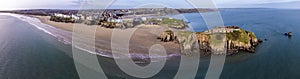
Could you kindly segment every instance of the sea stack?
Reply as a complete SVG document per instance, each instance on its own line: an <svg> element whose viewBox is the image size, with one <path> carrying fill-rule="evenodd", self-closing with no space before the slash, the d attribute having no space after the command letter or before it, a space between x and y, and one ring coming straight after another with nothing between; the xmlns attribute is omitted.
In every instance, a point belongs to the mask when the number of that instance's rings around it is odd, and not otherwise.
<svg viewBox="0 0 300 79"><path fill-rule="evenodd" d="M164 42L171 42L175 40L176 38L173 31L169 30L168 30L164 32L157 38Z"/></svg>
<svg viewBox="0 0 300 79"><path fill-rule="evenodd" d="M292 32L287 32L289 33L285 33L286 36L292 36Z"/></svg>

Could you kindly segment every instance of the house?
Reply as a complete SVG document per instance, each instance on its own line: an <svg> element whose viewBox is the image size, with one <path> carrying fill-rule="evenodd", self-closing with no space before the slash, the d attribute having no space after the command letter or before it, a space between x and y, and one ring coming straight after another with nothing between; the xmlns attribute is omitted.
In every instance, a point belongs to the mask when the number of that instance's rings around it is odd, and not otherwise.
<svg viewBox="0 0 300 79"><path fill-rule="evenodd" d="M54 16L59 17L63 17L64 15L65 14L54 13Z"/></svg>
<svg viewBox="0 0 300 79"><path fill-rule="evenodd" d="M86 20L91 20L89 21L93 20L93 16L88 16L87 15Z"/></svg>
<svg viewBox="0 0 300 79"><path fill-rule="evenodd" d="M81 18L77 16L72 14L71 17L71 18L75 20L79 20Z"/></svg>
<svg viewBox="0 0 300 79"><path fill-rule="evenodd" d="M54 16L56 17L67 18L71 18L72 16L73 15L68 15L57 13L55 13Z"/></svg>
<svg viewBox="0 0 300 79"><path fill-rule="evenodd" d="M123 21L122 19L115 19L115 22L120 23L124 22Z"/></svg>
<svg viewBox="0 0 300 79"><path fill-rule="evenodd" d="M141 17L142 21L146 21L147 19L147 17Z"/></svg>

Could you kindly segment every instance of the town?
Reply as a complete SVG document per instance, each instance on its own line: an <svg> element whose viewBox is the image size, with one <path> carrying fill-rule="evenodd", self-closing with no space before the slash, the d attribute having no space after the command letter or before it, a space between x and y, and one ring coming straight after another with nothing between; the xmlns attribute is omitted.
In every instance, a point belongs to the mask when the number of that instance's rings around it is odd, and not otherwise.
<svg viewBox="0 0 300 79"><path fill-rule="evenodd" d="M177 19L169 17L163 16L164 15L169 13L163 12L161 12L166 10L158 9L151 9L150 11L148 10L138 9L140 10L106 10L99 12L95 12L89 13L91 12L83 12L85 11L75 14L66 14L56 13L52 14L50 20L53 21L57 22L74 23L83 23L89 25L99 25L103 27L110 28L131 28L138 25L142 24L151 25L157 25L166 26L171 28L182 29L187 27L187 22L181 19ZM177 12L175 11L174 11L173 14ZM170 9L171 13L172 12L171 10L173 9Z"/></svg>
<svg viewBox="0 0 300 79"><path fill-rule="evenodd" d="M168 17L165 15L170 15L184 13L206 12L215 11L212 9L182 9L162 8L138 8L136 9L103 9L95 10L97 9L83 10L59 10L47 9L27 10L23 10L7 11L7 12L19 14L35 15L44 16L50 16L50 21L68 23L83 23L87 25L98 25L102 27L111 28L132 28L138 25L144 24L147 25L157 25L164 26L177 29L183 29L187 27L188 22L186 22L182 19L172 18L173 17Z"/></svg>

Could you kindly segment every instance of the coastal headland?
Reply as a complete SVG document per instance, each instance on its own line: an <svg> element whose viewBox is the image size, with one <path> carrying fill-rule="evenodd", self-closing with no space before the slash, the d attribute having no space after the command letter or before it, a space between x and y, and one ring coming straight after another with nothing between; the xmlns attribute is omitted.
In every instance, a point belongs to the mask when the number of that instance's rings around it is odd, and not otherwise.
<svg viewBox="0 0 300 79"><path fill-rule="evenodd" d="M137 29L132 36L130 42L130 46L129 50L132 55L132 58L141 59L145 59L149 58L148 53L150 47L155 44L159 44L163 46L166 50L168 55L168 57L176 56L180 56L180 49L179 44L174 43L170 42L162 42L159 40L157 40L157 36L158 36L163 32L166 30L174 30L173 28L157 25L146 25L142 24L135 27ZM114 29L111 28L101 27L98 25L91 25L89 26L96 27L97 27L95 35L96 35L96 42L95 40L96 45L95 46L98 53L103 52L100 54L104 54L109 57L112 57L111 48L111 40ZM89 25L83 24L67 23L50 21L50 16L31 16L39 19L44 23L50 25L56 28L65 30L72 33L74 25L79 26L86 27ZM117 28L115 29L126 31L130 31L130 29L135 29L133 28L121 29ZM64 35L66 38L71 39L72 39L72 35Z"/></svg>
<svg viewBox="0 0 300 79"><path fill-rule="evenodd" d="M104 14L100 15L101 16L90 15L58 13L54 13L47 15L42 16L38 14L37 15L27 14L26 15L39 19L43 23L50 25L58 29L64 30L71 33L61 35L65 38L59 40L72 40L72 34L74 26L87 27L96 27L97 32L95 34L96 38L95 42L96 52L100 55L104 55L108 57L112 57L111 49L112 32L113 34L114 30L130 31L130 29L138 28L133 34L130 40L129 52L131 53L131 57L135 60L149 60L148 52L151 47L156 44L162 45L165 49L168 55L168 58L172 57L176 57L182 55L188 55L187 53L183 53L187 50L199 49L199 53L202 55L221 54L231 55L239 52L240 51L255 52L255 47L259 44L261 40L258 40L253 32L246 31L236 26L231 26L217 27L213 29L202 32L190 32L187 30L188 26L187 25L188 23L183 20L169 17L159 17L163 15L157 15L157 13L153 13L147 14L140 13L132 15L130 10L119 10L115 11L104 11ZM170 13L183 13L196 12L193 10L177 10L177 12ZM222 50L226 52L223 52L215 52ZM212 10L205 10L203 11L214 11ZM143 10L137 10L143 13ZM158 11L162 10L166 9L158 9ZM23 14L21 10L19 14Z"/></svg>
<svg viewBox="0 0 300 79"><path fill-rule="evenodd" d="M168 27L157 25L150 25L142 24L135 27L135 28L139 28L138 29L131 38L130 43L130 52L133 56L131 57L138 59L147 59L149 51L148 53L150 47L155 44L158 44L163 45L167 52L169 56L169 57L182 55L181 46L178 42L178 39L174 37L178 37L178 33L186 32L186 30L180 29L176 29ZM226 53L227 55L231 55L239 52L240 51L246 51L252 53L256 52L255 51L255 47L259 44L261 40L258 39L253 32L250 32L242 29L236 26L230 26L222 28L220 27L216 27L215 29L209 30L202 32L195 32L197 42L202 55L221 54L219 53L213 53L213 48L218 46L212 44L216 41L212 40L215 39L219 38L219 36L224 36L225 34L224 40L225 38L224 42L226 46ZM90 25L96 27L97 27L96 38L96 45L97 51L106 51L110 56L111 54L111 39L112 33L114 29L111 28L101 27L98 25ZM61 29L71 32L72 32L74 25L74 23L70 23L54 22L49 20L51 16L33 16L37 18L38 18L44 23L55 27ZM88 26L85 24L75 24L83 27ZM168 34L173 34L171 38L166 38ZM125 31L134 28L128 28L126 29L120 29ZM157 39L157 37L162 38L166 39L165 40ZM73 35L69 35L70 37Z"/></svg>
<svg viewBox="0 0 300 79"><path fill-rule="evenodd" d="M213 29L202 32L198 32L180 31L176 33L175 33L170 30L168 30L161 34L162 35L158 38L165 42L175 42L180 44L181 48L188 48L191 50L195 49L199 49L199 51L202 55L206 55L217 54L215 55L222 54L231 55L241 52L239 51L244 51L248 52L253 53L255 52L255 48L263 41L259 39L258 39L254 33L243 29L237 26L219 26L221 27L216 27ZM187 54L190 52L182 52L182 54ZM182 37L186 37L187 38L182 38ZM197 44L199 45L194 45Z"/></svg>

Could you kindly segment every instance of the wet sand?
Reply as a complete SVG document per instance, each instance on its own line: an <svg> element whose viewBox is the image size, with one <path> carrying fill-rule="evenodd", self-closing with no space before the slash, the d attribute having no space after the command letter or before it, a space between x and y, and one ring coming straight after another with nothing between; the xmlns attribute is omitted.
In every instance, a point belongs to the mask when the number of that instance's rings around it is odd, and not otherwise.
<svg viewBox="0 0 300 79"><path fill-rule="evenodd" d="M136 28L137 29L133 34L129 42L129 53L130 51L132 57L135 58L141 59L145 59L149 58L148 53L149 55L149 50L153 45L158 44L163 45L168 55L168 57L177 56L181 55L180 54L180 51L179 44L177 44L173 42L162 42L158 39L156 38L160 35L159 34L168 29L170 28L166 27L160 26L154 25L140 25L134 28L124 29L118 29L116 30L129 31ZM114 31L114 29L106 28L95 25L93 25L93 27L97 27L96 34L95 32L96 37L95 41L95 45L97 53L103 52L100 55L104 54L110 56L112 56L111 51L111 39L112 34ZM78 26L83 27L89 27L88 25L82 24L67 23L55 22L49 20L50 17L48 16L32 16L39 19L44 23L50 25L59 29L65 30L69 32L73 32L73 28ZM73 36L71 35L66 35L65 34L66 38L70 38Z"/></svg>

